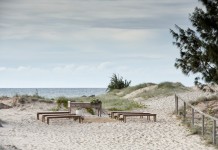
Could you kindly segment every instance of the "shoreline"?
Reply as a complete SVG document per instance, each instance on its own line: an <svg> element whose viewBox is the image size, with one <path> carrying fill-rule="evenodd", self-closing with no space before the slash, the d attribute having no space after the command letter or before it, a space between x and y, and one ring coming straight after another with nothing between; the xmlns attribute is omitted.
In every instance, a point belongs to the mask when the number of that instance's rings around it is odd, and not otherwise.
<svg viewBox="0 0 218 150"><path fill-rule="evenodd" d="M0 88L0 93L1 93L0 97L6 96L11 98L17 95L36 95L36 94L42 97L49 98L47 99L57 98L62 96L70 98L85 96L97 95L96 96L107 93L106 92L106 88Z"/></svg>

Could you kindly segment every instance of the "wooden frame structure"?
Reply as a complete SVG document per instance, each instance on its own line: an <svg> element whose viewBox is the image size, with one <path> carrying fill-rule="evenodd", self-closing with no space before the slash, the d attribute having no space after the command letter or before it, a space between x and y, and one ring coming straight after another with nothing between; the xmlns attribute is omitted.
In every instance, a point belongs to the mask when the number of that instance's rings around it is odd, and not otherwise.
<svg viewBox="0 0 218 150"><path fill-rule="evenodd" d="M89 103L91 102L72 102L68 101L68 105L70 113L71 113L71 108L75 107L84 108L93 108L97 109L98 115L99 116L101 117L102 109L102 103L94 104Z"/></svg>
<svg viewBox="0 0 218 150"><path fill-rule="evenodd" d="M186 108L187 105L191 107L192 111L192 117L191 122L193 127L194 125L194 113L197 112L201 114L202 116L202 136L204 136L205 132L205 117L209 118L209 119L213 120L212 138L212 143L215 144L216 144L216 123L218 120L218 119L207 114L206 114L203 112L199 110L192 105L181 98L179 97L175 94L175 111L176 115L180 115L179 112L179 101L180 99L183 103L183 118L186 119L186 110L187 106Z"/></svg>
<svg viewBox="0 0 218 150"><path fill-rule="evenodd" d="M47 124L49 124L49 120L51 119L60 118L67 118L71 119L69 118L79 119L80 124L81 122L84 118L83 116L74 114L72 113L71 108L75 107L84 108L94 108L98 110L98 116L102 117L101 116L102 108L102 103L94 104L89 103L91 102L72 102L68 101L68 111L58 111L54 112L50 111L44 112L37 112L37 119L38 121L41 114L42 116L42 122L46 122L44 121L47 120Z"/></svg>

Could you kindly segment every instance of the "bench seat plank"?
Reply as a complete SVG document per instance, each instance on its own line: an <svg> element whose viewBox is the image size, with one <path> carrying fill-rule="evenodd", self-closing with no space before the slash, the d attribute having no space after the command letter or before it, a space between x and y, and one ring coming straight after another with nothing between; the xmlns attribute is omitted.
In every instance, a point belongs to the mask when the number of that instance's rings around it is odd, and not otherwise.
<svg viewBox="0 0 218 150"><path fill-rule="evenodd" d="M144 112L139 112L125 111L111 111L110 113L110 117L113 118L114 118L114 115L118 113L142 113Z"/></svg>
<svg viewBox="0 0 218 150"><path fill-rule="evenodd" d="M51 119L64 118L72 118L79 119L79 123L81 123L83 119L83 117L79 115L60 115L58 116L48 116L47 119L47 124L49 124L49 120Z"/></svg>
<svg viewBox="0 0 218 150"><path fill-rule="evenodd" d="M156 121L156 116L158 115L154 114L123 114L123 122L127 123L126 122L126 118L128 117L139 116L145 116L149 117L149 121L150 120L150 116L153 116L154 120L155 123Z"/></svg>
<svg viewBox="0 0 218 150"><path fill-rule="evenodd" d="M62 113L60 114L43 114L41 118L42 118L42 122L45 122L45 118L51 116L55 116L68 115L76 115L76 114Z"/></svg>
<svg viewBox="0 0 218 150"><path fill-rule="evenodd" d="M47 112L37 112L37 120L39 120L39 115L48 114L57 114L70 113L69 111L49 111Z"/></svg>

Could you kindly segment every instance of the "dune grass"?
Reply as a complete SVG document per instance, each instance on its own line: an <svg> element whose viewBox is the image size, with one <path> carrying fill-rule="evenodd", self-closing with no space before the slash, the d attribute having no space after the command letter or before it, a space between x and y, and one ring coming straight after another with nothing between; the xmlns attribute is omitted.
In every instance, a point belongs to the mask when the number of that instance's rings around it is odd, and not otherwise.
<svg viewBox="0 0 218 150"><path fill-rule="evenodd" d="M115 90L111 92L113 93L117 93L117 95L122 96L124 96L131 93L132 92L137 90L143 88L154 85L157 85L154 83L144 83L134 86L132 86L125 88L121 90Z"/></svg>
<svg viewBox="0 0 218 150"><path fill-rule="evenodd" d="M132 101L133 100L128 100L112 94L105 94L107 95L103 95L98 98L102 100L103 107L106 109L111 110L130 110L142 108L145 108L145 106L136 102Z"/></svg>
<svg viewBox="0 0 218 150"><path fill-rule="evenodd" d="M114 90L109 93L112 94L117 95L121 97L122 97L136 90L147 87L151 86L156 85L156 87L150 90L146 91L142 92L144 93L140 93L135 97L142 97L144 99L148 99L153 97L168 96L175 94L175 92L177 93L189 91L191 89L185 86L178 82L175 83L171 82L163 82L159 84L151 83L145 83L130 87L120 90Z"/></svg>
<svg viewBox="0 0 218 150"><path fill-rule="evenodd" d="M123 97L118 96L112 92L113 93L109 92L109 93L97 96L93 98L94 97L83 97L73 98L69 98L70 101L83 102L90 102L94 99L98 99L101 100L102 104L102 107L107 110L121 110L119 111L126 110L130 110L142 108L145 108L145 106L136 102L122 98Z"/></svg>
<svg viewBox="0 0 218 150"><path fill-rule="evenodd" d="M178 93L182 92L186 92L190 90L188 87L186 87L180 83L176 82L178 83L168 82L164 82L159 84L158 83L157 87L148 91L146 91L136 96L139 97L143 97L141 98L148 99L154 97L158 97L169 96L175 94L175 92Z"/></svg>

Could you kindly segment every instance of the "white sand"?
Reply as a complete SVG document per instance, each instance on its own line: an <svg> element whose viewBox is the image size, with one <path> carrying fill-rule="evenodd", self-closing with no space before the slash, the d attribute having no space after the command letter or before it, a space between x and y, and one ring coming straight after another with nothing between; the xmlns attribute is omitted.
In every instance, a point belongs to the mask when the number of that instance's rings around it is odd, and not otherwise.
<svg viewBox="0 0 218 150"><path fill-rule="evenodd" d="M0 110L0 118L8 123L3 125L4 127L0 129L0 144L1 146L13 149L14 145L17 149L28 150L95 150L169 150L188 150L192 149L201 150L211 150L216 149L211 146L206 145L204 141L197 135L190 135L190 132L184 126L180 125L180 121L174 116L172 116L172 112L174 109L174 96L171 96L163 98L153 98L143 102L149 107L142 111L157 113L157 122L149 121L142 119L127 119L127 123L119 122L112 122L102 123L96 119L91 123L86 123L80 124L76 121L65 119L57 119L51 121L50 126L36 119L36 112L40 110L38 106L35 105L24 110L16 108ZM183 97L191 100L202 95L198 92L190 92L192 93L179 94ZM105 118L109 116L102 116Z"/></svg>

